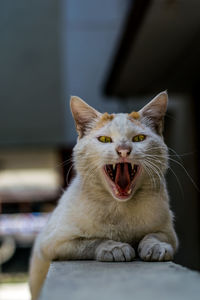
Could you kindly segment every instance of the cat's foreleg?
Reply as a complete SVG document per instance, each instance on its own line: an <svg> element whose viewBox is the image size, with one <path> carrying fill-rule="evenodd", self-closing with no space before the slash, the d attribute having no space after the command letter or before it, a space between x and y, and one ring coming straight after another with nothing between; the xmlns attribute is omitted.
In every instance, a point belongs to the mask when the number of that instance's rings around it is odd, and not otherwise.
<svg viewBox="0 0 200 300"><path fill-rule="evenodd" d="M174 232L175 231L172 231L167 233L161 232L159 232L148 234L140 241L138 248L138 253L141 259L145 261L168 261L172 260L175 252L177 248L178 244L177 238Z"/></svg>
<svg viewBox="0 0 200 300"><path fill-rule="evenodd" d="M75 259L80 259L104 261L130 261L134 259L135 255L135 250L128 244L115 241L111 240L89 239L77 239L75 240L68 241L57 246L55 250L55 257L58 259L68 259L66 260Z"/></svg>
<svg viewBox="0 0 200 300"><path fill-rule="evenodd" d="M112 240L108 240L103 242L96 248L95 255L96 260L101 261L115 261L119 262L126 261L132 261L135 257L135 252L134 248L127 243L125 243L117 242Z"/></svg>

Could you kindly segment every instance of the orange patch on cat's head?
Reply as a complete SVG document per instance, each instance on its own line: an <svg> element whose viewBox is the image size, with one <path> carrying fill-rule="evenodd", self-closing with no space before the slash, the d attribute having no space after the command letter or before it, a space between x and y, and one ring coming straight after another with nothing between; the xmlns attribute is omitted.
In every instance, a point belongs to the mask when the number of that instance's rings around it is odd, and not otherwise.
<svg viewBox="0 0 200 300"><path fill-rule="evenodd" d="M100 118L96 124L94 128L94 130L100 129L101 128L107 123L113 120L114 118L114 114L108 114L107 112L103 114L102 114Z"/></svg>
<svg viewBox="0 0 200 300"><path fill-rule="evenodd" d="M140 117L140 116L139 112L136 112L134 111L130 113L129 116L130 118L138 120Z"/></svg>
<svg viewBox="0 0 200 300"><path fill-rule="evenodd" d="M128 119L134 123L135 124L141 127L142 125L139 119L141 118L139 117L141 117L139 112L136 112L134 111L129 114L128 115Z"/></svg>

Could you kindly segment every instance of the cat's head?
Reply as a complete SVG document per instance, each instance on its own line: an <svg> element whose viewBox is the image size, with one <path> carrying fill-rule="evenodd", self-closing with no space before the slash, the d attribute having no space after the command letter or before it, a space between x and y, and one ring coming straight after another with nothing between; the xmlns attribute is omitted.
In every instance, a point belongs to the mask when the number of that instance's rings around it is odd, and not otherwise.
<svg viewBox="0 0 200 300"><path fill-rule="evenodd" d="M76 145L74 148L74 163L77 171L83 179L85 184L90 188L94 187L103 189L112 195L112 197L119 201L126 201L133 197L134 193L142 186L148 186L154 188L158 188L164 179L163 177L167 168L167 149L162 136L164 116L167 108L168 97L166 92L163 92L158 95L138 112L110 114L106 113L101 113L96 110L74 95L71 99L71 110L75 121L76 127L79 137Z"/></svg>

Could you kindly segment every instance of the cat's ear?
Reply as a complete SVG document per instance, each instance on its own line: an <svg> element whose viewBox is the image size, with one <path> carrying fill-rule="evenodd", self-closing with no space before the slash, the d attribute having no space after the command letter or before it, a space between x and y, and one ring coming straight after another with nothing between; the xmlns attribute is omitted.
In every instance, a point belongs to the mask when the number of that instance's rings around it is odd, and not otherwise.
<svg viewBox="0 0 200 300"><path fill-rule="evenodd" d="M90 106L80 98L76 96L72 96L70 100L70 105L72 114L75 121L76 127L76 129L79 135L79 138L82 138L85 134L87 130L91 128L95 121L100 118L101 114L96 110Z"/></svg>
<svg viewBox="0 0 200 300"><path fill-rule="evenodd" d="M158 95L139 111L139 113L142 121L143 120L148 124L157 134L162 135L164 124L164 117L167 109L168 99L168 95L166 91L159 93Z"/></svg>

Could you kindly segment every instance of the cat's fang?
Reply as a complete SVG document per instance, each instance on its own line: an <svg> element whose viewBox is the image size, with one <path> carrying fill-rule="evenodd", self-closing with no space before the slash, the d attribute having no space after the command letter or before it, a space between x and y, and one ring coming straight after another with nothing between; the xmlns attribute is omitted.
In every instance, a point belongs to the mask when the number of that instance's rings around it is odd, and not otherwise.
<svg viewBox="0 0 200 300"><path fill-rule="evenodd" d="M115 170L116 164L113 164L113 170Z"/></svg>
<svg viewBox="0 0 200 300"><path fill-rule="evenodd" d="M131 164L133 171L134 169L134 164Z"/></svg>

